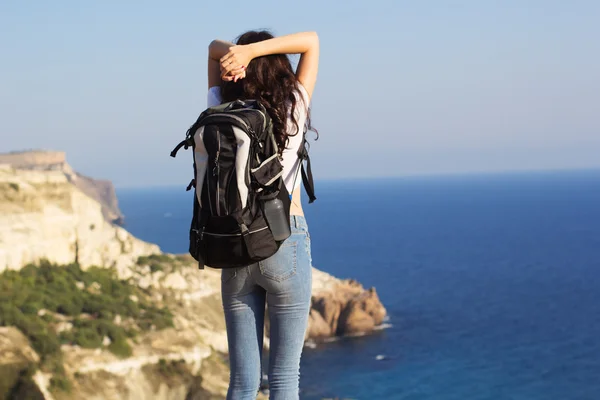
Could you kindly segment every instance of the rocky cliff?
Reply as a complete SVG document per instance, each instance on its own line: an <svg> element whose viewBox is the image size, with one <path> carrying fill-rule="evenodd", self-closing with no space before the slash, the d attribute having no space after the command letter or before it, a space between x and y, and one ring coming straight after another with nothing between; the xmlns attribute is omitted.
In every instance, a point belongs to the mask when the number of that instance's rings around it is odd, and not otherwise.
<svg viewBox="0 0 600 400"><path fill-rule="evenodd" d="M28 263L36 262L43 258L62 264L76 262L84 266L95 265L113 266L122 268L136 261L139 256L160 252L158 246L144 242L132 236L124 229L107 220L104 215L101 204L80 189L73 182L73 177L64 172L72 169L65 163L61 168L44 170L25 168L24 169L6 165L0 168L0 272L5 269L17 269Z"/></svg>
<svg viewBox="0 0 600 400"><path fill-rule="evenodd" d="M84 193L101 204L102 212L105 218L110 222L121 224L123 223L123 216L118 206L117 198L114 187L110 181L94 179L83 175L73 170L66 161L66 156L64 152L50 151L41 151L29 151L15 152L0 154L0 166L9 167L21 170L44 171L58 171L64 173L67 180L77 187Z"/></svg>
<svg viewBox="0 0 600 400"><path fill-rule="evenodd" d="M0 328L0 369L0 398L26 392L29 398L52 399L224 399L228 378L226 334L220 296L220 272L212 269L198 270L190 256L162 254L157 246L141 241L105 219L99 203L74 185L64 172L68 165L50 169L19 168L14 166L0 168L0 268L19 270L23 265L43 258L59 264L78 262L85 270L93 265L112 268L114 281L69 267L69 272L56 277L49 266L32 282L32 271L5 271L0 277L0 293L5 302L0 309L0 325L15 324L26 330L32 344L14 328ZM358 282L340 280L319 270L313 269L313 303L306 340L317 341L328 337L369 333L382 324L386 313L374 289L365 290ZM151 310L167 310L171 323L163 326L145 322ZM62 343L59 350L38 356L34 350L48 351L40 332L44 331ZM125 297L109 307L108 300L119 295L115 288L119 288ZM36 283L46 295L35 296ZM119 340L121 350L115 351L115 340ZM123 351L121 341L126 341L127 351Z"/></svg>

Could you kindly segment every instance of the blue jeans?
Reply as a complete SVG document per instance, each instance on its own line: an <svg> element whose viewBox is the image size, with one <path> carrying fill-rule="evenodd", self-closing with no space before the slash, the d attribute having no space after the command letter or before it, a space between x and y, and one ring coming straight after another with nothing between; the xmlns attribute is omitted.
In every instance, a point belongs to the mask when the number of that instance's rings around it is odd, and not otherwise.
<svg viewBox="0 0 600 400"><path fill-rule="evenodd" d="M227 269L222 270L222 300L225 314L231 370L227 400L255 399L262 379L262 357L265 303L268 307L270 329L269 336L270 344L268 374L270 399L278 400L299 399L299 377L300 361L310 309L312 278L310 244L310 238L305 218L301 216L291 216L291 224L292 234L282 245L276 254L265 260L247 267Z"/></svg>

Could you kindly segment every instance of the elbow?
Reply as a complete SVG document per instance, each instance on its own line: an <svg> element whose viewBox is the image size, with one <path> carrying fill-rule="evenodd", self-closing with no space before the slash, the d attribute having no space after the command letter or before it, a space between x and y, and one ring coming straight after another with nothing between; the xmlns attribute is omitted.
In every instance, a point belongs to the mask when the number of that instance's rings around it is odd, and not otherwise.
<svg viewBox="0 0 600 400"><path fill-rule="evenodd" d="M219 50L218 52L219 47L219 40L215 39L209 43L208 50L208 54L210 59L218 61L220 57L218 57Z"/></svg>

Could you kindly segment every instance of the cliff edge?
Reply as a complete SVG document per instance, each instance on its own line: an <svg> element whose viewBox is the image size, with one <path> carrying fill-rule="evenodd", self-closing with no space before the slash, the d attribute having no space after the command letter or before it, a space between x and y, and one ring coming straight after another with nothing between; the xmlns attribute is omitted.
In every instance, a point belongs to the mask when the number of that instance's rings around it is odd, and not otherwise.
<svg viewBox="0 0 600 400"><path fill-rule="evenodd" d="M115 189L111 181L94 179L75 172L66 161L66 156L65 152L53 151L32 150L0 154L0 166L9 167L19 170L42 171L59 171L65 174L66 179L73 184L88 196L100 203L102 208L102 213L106 219L110 222L122 225L124 217L119 208Z"/></svg>
<svg viewBox="0 0 600 400"><path fill-rule="evenodd" d="M141 256L157 253L161 250L156 245L144 242L134 237L121 227L107 220L104 206L93 196L88 193L99 189L87 184L91 181L79 178L65 162L63 157L49 156L45 160L44 167L34 167L29 163L31 154L27 154L23 160L27 166L16 163L4 164L0 167L0 273L5 269L19 269L29 263L36 263L45 258L60 265L76 262L84 267L95 265L122 268L132 264ZM84 191L81 187L88 187Z"/></svg>

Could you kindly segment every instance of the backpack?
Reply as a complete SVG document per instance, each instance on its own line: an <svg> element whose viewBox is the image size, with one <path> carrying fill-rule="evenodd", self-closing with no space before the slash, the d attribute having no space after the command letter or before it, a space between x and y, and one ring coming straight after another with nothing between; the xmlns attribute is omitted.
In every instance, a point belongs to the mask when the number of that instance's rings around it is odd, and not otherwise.
<svg viewBox="0 0 600 400"><path fill-rule="evenodd" d="M283 182L283 170L270 118L264 106L255 100L237 100L209 108L202 112L193 125L187 130L185 139L176 146L170 154L173 158L181 148L192 148L194 176L186 190L195 189L192 217L189 233L189 252L201 269L207 266L214 268L235 268L250 265L274 255L290 233L290 196ZM301 160L302 179L311 203L316 199L308 155L305 128L302 145L298 153ZM276 217L279 231L283 222L288 233L273 235L273 217L264 213L268 203L280 205Z"/></svg>

